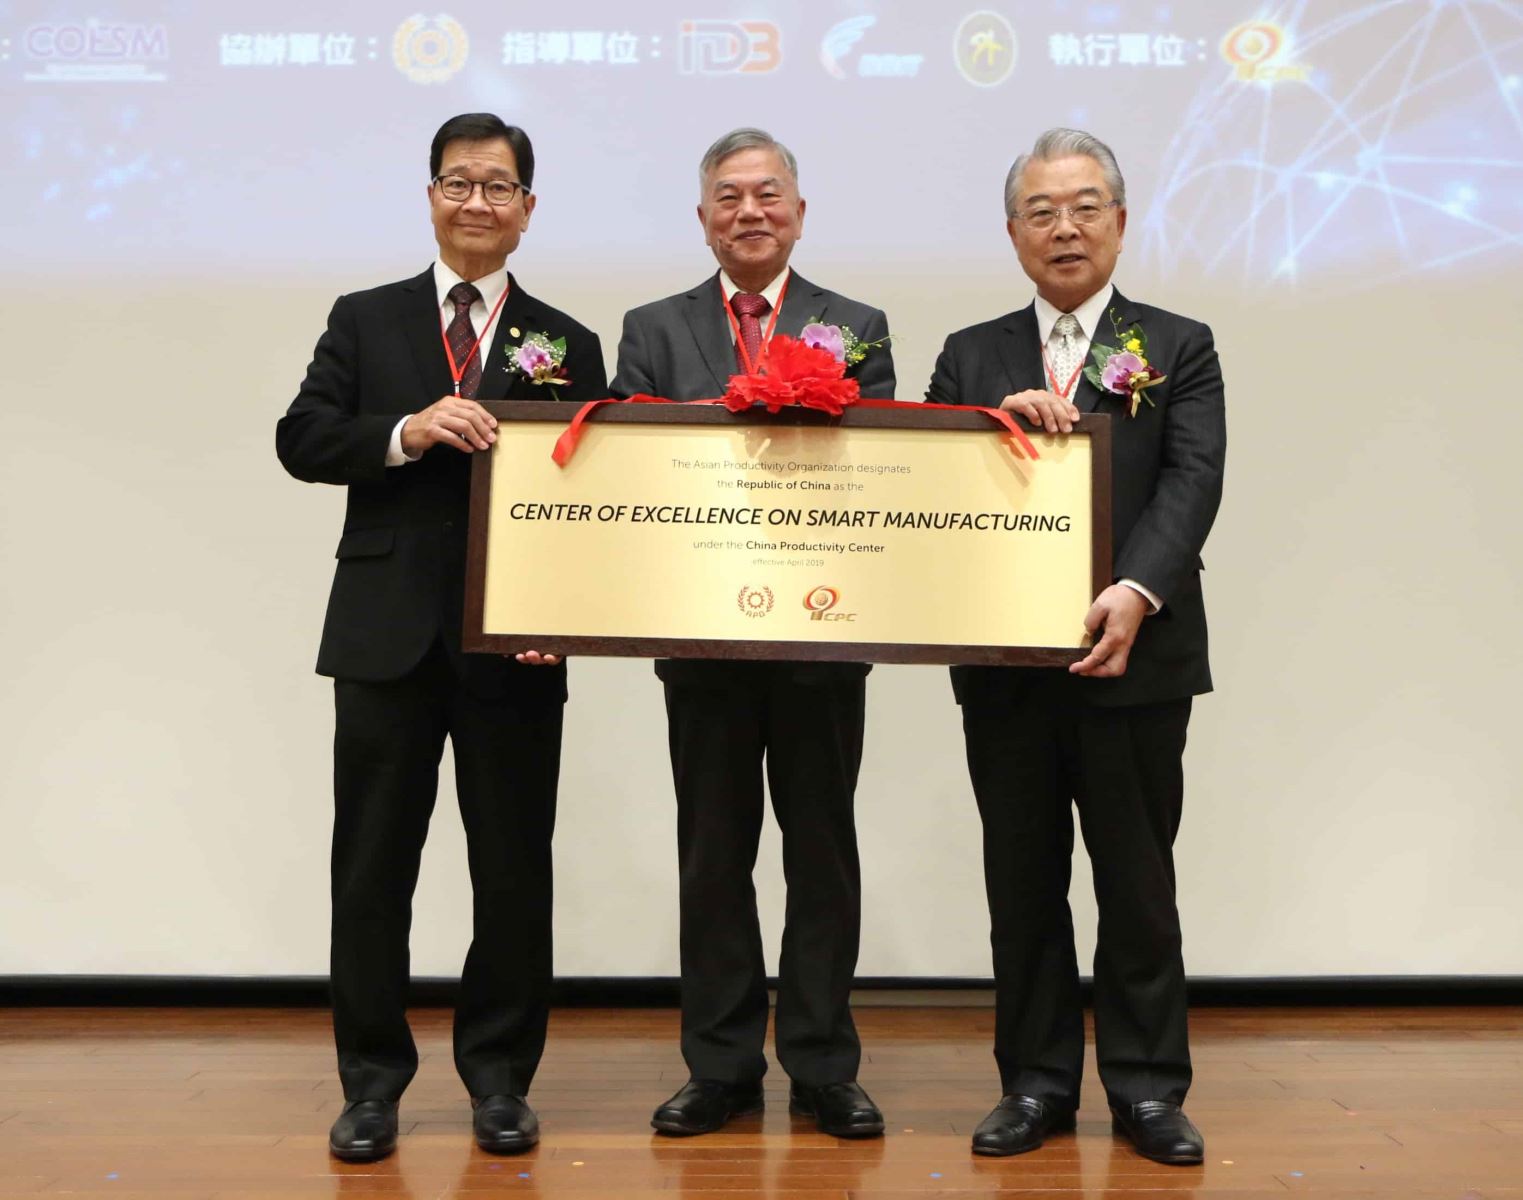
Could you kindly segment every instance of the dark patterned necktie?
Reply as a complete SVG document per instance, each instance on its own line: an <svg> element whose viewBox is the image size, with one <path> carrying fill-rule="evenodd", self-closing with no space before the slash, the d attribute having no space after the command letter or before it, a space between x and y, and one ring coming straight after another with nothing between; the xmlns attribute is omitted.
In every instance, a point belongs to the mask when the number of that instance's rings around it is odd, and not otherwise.
<svg viewBox="0 0 1523 1200"><path fill-rule="evenodd" d="M771 309L769 301L762 294L736 292L731 299L731 306L736 315L740 336L736 349L737 365L742 372L747 371L747 353L752 370L759 364L762 346L762 329L759 318ZM743 342L745 354L740 350Z"/></svg>
<svg viewBox="0 0 1523 1200"><path fill-rule="evenodd" d="M459 393L462 397L471 398L475 396L482 374L480 351L471 355L477 337L470 318L470 308L482 297L475 286L462 282L451 288L446 297L455 305L455 314L447 329L446 334L456 369L460 371Z"/></svg>

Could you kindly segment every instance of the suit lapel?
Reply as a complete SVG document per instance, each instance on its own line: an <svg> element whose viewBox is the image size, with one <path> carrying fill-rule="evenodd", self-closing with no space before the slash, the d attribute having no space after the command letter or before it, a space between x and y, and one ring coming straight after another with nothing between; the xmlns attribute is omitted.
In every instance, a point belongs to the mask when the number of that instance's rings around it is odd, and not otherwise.
<svg viewBox="0 0 1523 1200"><path fill-rule="evenodd" d="M511 272L508 277L508 294L504 301L493 336L491 347L483 361L483 371L477 394L477 400L530 399L532 387L522 375L510 370L508 348L518 346L525 335L536 332L546 332L537 302L520 288ZM548 385L544 390L553 390L553 385Z"/></svg>
<svg viewBox="0 0 1523 1200"><path fill-rule="evenodd" d="M799 336L805 324L812 320L827 323L827 293L822 289L810 283L796 272L792 272L789 278L774 334L795 337Z"/></svg>
<svg viewBox="0 0 1523 1200"><path fill-rule="evenodd" d="M1010 393L1031 389L1044 389L1047 385L1042 361L1038 327L1033 304L1010 314L1001 323L1002 335L999 340L999 350L1009 381Z"/></svg>
<svg viewBox="0 0 1523 1200"><path fill-rule="evenodd" d="M1101 391L1088 379L1087 375L1081 373L1072 395L1072 401L1081 413L1091 413L1097 410L1103 399ZM1088 358L1085 364L1086 371L1093 363L1093 358Z"/></svg>
<svg viewBox="0 0 1523 1200"><path fill-rule="evenodd" d="M716 397L724 394L730 377L737 373L735 351L725 314L723 294L717 273L686 296L686 318L702 359L712 375L715 387L711 394Z"/></svg>
<svg viewBox="0 0 1523 1200"><path fill-rule="evenodd" d="M440 310L432 265L421 274L403 283L401 301L401 323L427 397L425 405L453 392L453 384L444 350L441 331Z"/></svg>
<svg viewBox="0 0 1523 1200"><path fill-rule="evenodd" d="M1098 326L1092 333L1091 348L1096 344L1115 348L1116 339L1115 332L1116 325L1112 323L1112 313L1122 329L1139 320L1135 307L1117 289L1112 296L1110 304L1100 318ZM1072 399L1075 405L1082 413L1097 412L1107 396L1082 374ZM1085 369L1095 363L1092 354L1086 356Z"/></svg>

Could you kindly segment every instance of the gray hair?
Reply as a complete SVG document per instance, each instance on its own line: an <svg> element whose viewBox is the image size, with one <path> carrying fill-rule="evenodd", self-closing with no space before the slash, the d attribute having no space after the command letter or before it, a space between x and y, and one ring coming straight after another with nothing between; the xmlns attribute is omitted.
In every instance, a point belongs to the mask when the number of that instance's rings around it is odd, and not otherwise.
<svg viewBox="0 0 1523 1200"><path fill-rule="evenodd" d="M702 196L710 176L724 160L742 151L753 149L771 150L778 154L796 184L798 179L797 161L791 151L765 131L755 127L743 127L731 131L714 142L705 153L700 164L700 195Z"/></svg>
<svg viewBox="0 0 1523 1200"><path fill-rule="evenodd" d="M1107 145L1089 133L1065 128L1052 128L1042 133L1037 139L1031 152L1017 157L1005 179L1004 202L1007 219L1015 215L1021 174L1031 161L1050 161L1064 157L1083 156L1095 160L1101 167L1105 182L1115 200L1124 208L1126 201L1124 180L1114 154Z"/></svg>

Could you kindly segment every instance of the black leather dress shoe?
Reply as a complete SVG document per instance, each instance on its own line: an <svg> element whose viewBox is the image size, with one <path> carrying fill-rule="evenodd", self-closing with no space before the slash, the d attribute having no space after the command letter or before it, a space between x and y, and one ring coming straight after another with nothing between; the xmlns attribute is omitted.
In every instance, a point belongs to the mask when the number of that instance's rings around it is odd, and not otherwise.
<svg viewBox="0 0 1523 1200"><path fill-rule="evenodd" d="M1051 1132L1072 1130L1075 1126L1075 1112L1026 1095L1007 1094L976 1128L972 1138L972 1149L975 1154L991 1156L1007 1156L1028 1152L1039 1148Z"/></svg>
<svg viewBox="0 0 1523 1200"><path fill-rule="evenodd" d="M723 1127L732 1117L760 1111L765 1103L760 1083L737 1084L695 1079L688 1082L674 1095L654 1111L651 1124L658 1132L673 1136L688 1136L716 1131Z"/></svg>
<svg viewBox="0 0 1523 1200"><path fill-rule="evenodd" d="M485 1151L496 1154L510 1155L526 1152L539 1142L539 1125L536 1115L522 1098L503 1094L484 1097L474 1102L473 1129L476 1142Z"/></svg>
<svg viewBox="0 0 1523 1200"><path fill-rule="evenodd" d="M1128 1107L1111 1106L1114 1130L1125 1135L1143 1156L1165 1164L1191 1165L1203 1162L1204 1144L1202 1136L1176 1103L1149 1100L1136 1103Z"/></svg>
<svg viewBox="0 0 1523 1200"><path fill-rule="evenodd" d="M396 1148L398 1132L398 1106L396 1101L366 1100L349 1102L330 1130L329 1147L334 1157L347 1162L372 1162L390 1155Z"/></svg>
<svg viewBox="0 0 1523 1200"><path fill-rule="evenodd" d="M791 1085L789 1110L792 1114L814 1116L819 1131L839 1138L860 1138L882 1136L884 1129L884 1120L881 1112L863 1089L854 1081L811 1086L795 1082Z"/></svg>

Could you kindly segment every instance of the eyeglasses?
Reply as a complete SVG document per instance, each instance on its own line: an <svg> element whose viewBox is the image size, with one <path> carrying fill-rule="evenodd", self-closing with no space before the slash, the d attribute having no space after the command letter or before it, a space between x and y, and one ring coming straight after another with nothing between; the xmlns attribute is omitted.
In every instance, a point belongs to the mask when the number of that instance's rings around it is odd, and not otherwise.
<svg viewBox="0 0 1523 1200"><path fill-rule="evenodd" d="M1103 204L1088 202L1066 207L1040 207L1029 209L1024 213L1013 214L1014 218L1023 221L1027 227L1035 231L1044 231L1054 227L1062 214L1067 213L1075 225L1090 225L1099 221L1107 209L1121 206L1119 201L1113 200Z"/></svg>
<svg viewBox="0 0 1523 1200"><path fill-rule="evenodd" d="M454 175L439 175L432 180L446 199L455 202L467 202L477 187L481 188L483 196L489 204L500 207L512 204L520 192L528 194L531 189L518 182L500 179L477 181Z"/></svg>

